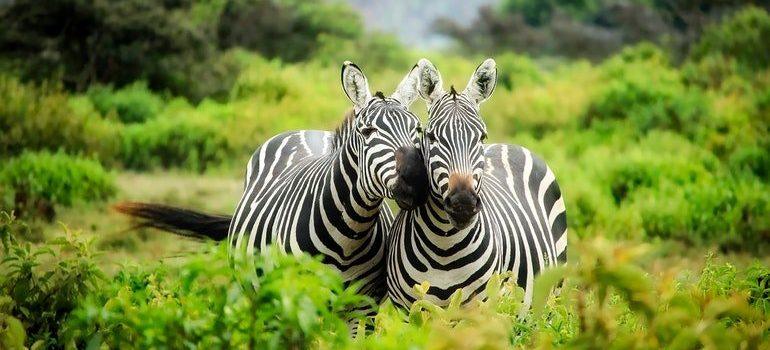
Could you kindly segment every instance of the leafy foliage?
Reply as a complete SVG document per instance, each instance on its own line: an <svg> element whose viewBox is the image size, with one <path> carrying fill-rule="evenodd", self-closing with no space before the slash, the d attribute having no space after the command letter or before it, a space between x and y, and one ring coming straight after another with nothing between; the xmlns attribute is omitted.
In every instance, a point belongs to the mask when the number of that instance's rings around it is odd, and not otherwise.
<svg viewBox="0 0 770 350"><path fill-rule="evenodd" d="M105 277L96 262L91 240L87 241L81 240L65 228L65 235L54 239L40 247L33 247L29 243L18 240L16 236L25 227L17 224L11 214L0 212L0 240L2 244L0 267L0 327L7 328L9 332L0 333L0 344L10 345L32 344L36 347L50 348L64 345L59 339L65 320L83 297L99 288Z"/></svg>
<svg viewBox="0 0 770 350"><path fill-rule="evenodd" d="M279 57L288 61L295 61L307 59L318 49L319 37L324 36L341 39L357 39L363 31L363 26L359 17L352 9L339 2L329 2L314 0L228 0L224 6L218 25L219 45L226 48L237 46L259 52L268 58Z"/></svg>
<svg viewBox="0 0 770 350"><path fill-rule="evenodd" d="M106 115L112 112L116 113L121 122L128 123L139 123L144 122L156 116L160 111L164 101L158 96L149 91L145 82L136 82L121 89L113 92L111 88L99 86L91 87L88 92L89 97L95 107L102 115Z"/></svg>
<svg viewBox="0 0 770 350"><path fill-rule="evenodd" d="M319 261L306 256L287 256L272 248L257 257L253 265L230 261L223 247L189 256L183 264L135 267L124 266L108 281L98 269L90 242L80 240L70 233L36 249L14 238L25 227L3 213L0 229L4 260L0 265L0 325L7 331L0 334L0 344L78 348L90 346L141 348L205 347L210 348L252 347L273 348L401 349L407 344L412 348L448 349L577 348L600 346L611 348L639 348L762 347L770 343L768 267L758 263L743 271L709 253L700 272L695 274L669 266L648 268L660 253L645 244L620 244L601 239L572 242L575 259L536 278L534 299L531 311L522 304L524 294L512 273L494 276L486 287L487 299L461 304L459 291L445 309L420 299L408 310L400 310L385 301L374 318L373 331L366 332L361 323L357 337L349 338L347 322L362 315L353 311L373 301L354 293L355 286L344 287L341 276ZM416 291L425 291L430 286L418 284ZM559 296L551 294L556 286Z"/></svg>
<svg viewBox="0 0 770 350"><path fill-rule="evenodd" d="M51 154L47 152L37 153L27 152L6 162L0 172L0 190L8 193L3 193L4 197L11 197L12 206L21 214L42 215L50 220L54 215L55 205L69 206L77 202L97 201L106 199L113 195L116 190L112 175L104 170L98 162L90 160L75 158L62 153ZM9 204L3 203L4 207Z"/></svg>
<svg viewBox="0 0 770 350"><path fill-rule="evenodd" d="M632 124L632 128L641 132L646 132L652 129L666 129L687 135L694 136L696 128L701 127L705 120L709 119L708 103L702 95L686 89L678 72L667 65L667 60L663 54L654 50L650 54L647 47L625 49L621 54L605 63L605 72L608 83L600 90L599 95L589 107L584 117L585 122L590 124L602 121L621 119Z"/></svg>
<svg viewBox="0 0 770 350"><path fill-rule="evenodd" d="M168 68L186 63L194 63L206 56L208 47L202 31L184 20L183 11L191 2L150 2L135 0L118 3L107 1L88 2L63 0L50 3L46 6L36 6L35 1L15 1L4 5L1 14L5 29L0 38L0 45L7 57L19 61L27 75L37 79L45 79L53 75L57 69L62 69L62 79L67 87L83 91L91 82L113 82L120 86L144 77L155 87L164 86L169 79Z"/></svg>
<svg viewBox="0 0 770 350"><path fill-rule="evenodd" d="M497 8L484 7L479 10L477 19L468 25L445 19L436 22L437 30L452 37L464 49L474 52L491 53L504 52L511 49L535 55L549 55L585 58L599 60L616 53L625 46L645 42L653 42L666 47L677 57L684 57L707 26L750 3L767 8L767 4L762 2L700 0L692 1L654 0L650 1L586 0L557 1L552 0L505 0ZM755 33L749 36L756 38L759 31L751 29ZM754 23L746 20L745 24Z"/></svg>
<svg viewBox="0 0 770 350"><path fill-rule="evenodd" d="M55 151L60 149L75 153L80 152L109 158L115 150L115 132L108 121L101 119L98 114L86 112L76 113L68 102L68 97L57 83L44 83L39 86L21 83L19 79L4 74L0 74L0 112L0 155L10 156L17 155L26 150L46 150Z"/></svg>
<svg viewBox="0 0 770 350"><path fill-rule="evenodd" d="M99 83L122 87L138 80L146 81L151 89L184 96L196 102L206 97L224 98L240 68L227 49L237 47L251 49L266 56L295 61L311 58L319 47L320 36L356 41L363 33L360 17L343 3L318 0L295 0L155 1L133 0L120 2L108 1L85 2L74 0L58 0L41 7L34 1L23 0L0 4L0 57L9 66L23 73L24 78L40 81L60 77L67 89L77 91L87 90L91 84Z"/></svg>
<svg viewBox="0 0 770 350"><path fill-rule="evenodd" d="M128 168L141 169L151 169L155 167L181 167L196 171L203 171L212 164L222 163L232 151L227 139L217 121L203 116L191 116L187 118L173 117L160 118L141 124L127 126L123 134L120 155L121 162Z"/></svg>
<svg viewBox="0 0 770 350"><path fill-rule="evenodd" d="M177 270L165 267L150 271L129 268L119 272L108 287L89 297L71 316L67 325L68 343L80 347L90 344L102 344L110 347L131 348L167 348L194 347L217 348L243 347L271 349L320 347L337 348L349 343L347 320L356 315L349 310L372 303L365 297L356 295L353 287L345 288L340 275L318 261L305 256L291 257L272 248L246 269L232 272L225 249L216 249L209 254L196 257Z"/></svg>
<svg viewBox="0 0 770 350"><path fill-rule="evenodd" d="M725 58L733 58L739 67L745 67L746 72L752 72L768 68L770 60L770 46L766 39L770 34L770 15L763 9L750 6L740 11L730 18L718 24L708 28L690 53L691 59L700 60L708 56L714 55Z"/></svg>

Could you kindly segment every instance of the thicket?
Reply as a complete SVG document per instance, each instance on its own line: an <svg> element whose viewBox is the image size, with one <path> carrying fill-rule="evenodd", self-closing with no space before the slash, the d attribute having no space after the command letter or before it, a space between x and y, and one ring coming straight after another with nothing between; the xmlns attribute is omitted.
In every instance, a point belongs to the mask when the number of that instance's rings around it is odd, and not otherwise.
<svg viewBox="0 0 770 350"><path fill-rule="evenodd" d="M116 90L110 87L102 86L94 86L90 88L87 93L89 99L100 114L106 116L114 112L122 123L141 123L153 118L159 113L164 103L163 99L159 96L149 91L146 83L139 81L126 86L120 89Z"/></svg>
<svg viewBox="0 0 770 350"><path fill-rule="evenodd" d="M289 257L272 250L258 257L248 270L233 270L223 248L190 256L181 266L125 266L109 279L97 268L93 246L69 233L37 249L15 238L24 226L5 213L0 219L0 235L4 257L0 266L0 339L5 347L68 348L98 347L161 348L187 347L334 348L401 349L405 346L435 349L579 348L594 347L646 349L665 348L754 348L767 346L770 341L770 269L758 263L741 270L709 253L700 272L677 271L670 267L650 274L646 266L659 255L647 245L620 245L601 239L571 243L576 257L565 266L547 272L536 279L533 309L522 317L522 290L508 274L494 277L487 287L488 300L459 305L460 295L445 309L422 299L409 310L399 310L387 302L380 307L369 332L361 322L357 338L348 337L347 321L362 316L350 310L372 302L368 298L354 294L352 287L344 287L340 275L308 256ZM558 298L549 292L564 278Z"/></svg>
<svg viewBox="0 0 770 350"><path fill-rule="evenodd" d="M70 96L64 92L58 84L49 82L38 85L21 83L19 79L0 72L0 146L0 155L7 157L17 155L26 150L32 151L45 150L55 151L60 149L72 153L79 153L107 158L111 157L115 150L113 141L115 133L110 123L98 114L87 111L75 111L69 104Z"/></svg>
<svg viewBox="0 0 770 350"><path fill-rule="evenodd" d="M13 209L21 215L41 216L50 220L54 219L56 206L70 206L77 203L84 203L104 200L112 196L116 191L113 176L108 172L96 161L69 156L63 153L41 153L25 152L19 156L3 162L0 172L0 203L4 209Z"/></svg>
<svg viewBox="0 0 770 350"><path fill-rule="evenodd" d="M389 57L389 49L404 50L388 37L365 35L360 16L344 3L318 0L231 0L213 1L195 0L173 1L99 1L55 0L41 7L35 0L19 0L0 3L0 67L17 72L26 80L43 81L58 78L68 90L82 92L97 83L122 87L139 80L146 81L152 90L186 97L195 103L207 97L225 99L241 68L240 63L230 51L235 48L244 48L268 57L293 62L310 59L319 51L334 52L328 45L343 45L368 49L362 55L349 49L345 52L365 57Z"/></svg>
<svg viewBox="0 0 770 350"><path fill-rule="evenodd" d="M759 6L768 10L768 3L761 1L731 1L709 0L682 1L670 0L635 0L631 1L609 0L559 1L553 0L503 0L498 5L479 8L476 20L469 24L457 23L449 19L438 19L435 24L437 31L453 38L462 50L487 53L502 53L512 49L533 55L560 56L598 61L616 53L626 46L646 42L653 42L664 47L678 59L686 57L690 49L700 38L706 28L749 5ZM751 36L758 33L754 27L743 27ZM758 53L762 46L756 48Z"/></svg>
<svg viewBox="0 0 770 350"><path fill-rule="evenodd" d="M695 243L716 244L725 249L759 249L770 237L770 223L764 214L770 207L770 190L767 181L770 164L770 142L766 104L769 72L767 68L747 59L754 48L766 45L756 34L743 35L743 29L751 22L755 32L770 25L770 16L759 8L746 8L717 26L707 29L700 47L723 47L718 56L693 54L682 66L676 66L666 51L648 43L627 48L597 66L577 62L548 69L536 66L534 75L526 69L514 70L515 74L501 75L507 81L522 82L508 93L501 90L481 109L491 133L490 138L521 144L542 155L557 174L565 196L570 226L587 237L595 236L675 239Z"/></svg>
<svg viewBox="0 0 770 350"><path fill-rule="evenodd" d="M2 258L0 262L0 344L5 349L23 349L27 347L35 349L63 348L64 344L61 340L67 319L83 298L102 287L107 278L98 266L92 240L82 240L65 229L65 234L50 240L41 246L34 246L21 239L29 228L22 222L16 221L13 215L3 211L0 215L0 238Z"/></svg>

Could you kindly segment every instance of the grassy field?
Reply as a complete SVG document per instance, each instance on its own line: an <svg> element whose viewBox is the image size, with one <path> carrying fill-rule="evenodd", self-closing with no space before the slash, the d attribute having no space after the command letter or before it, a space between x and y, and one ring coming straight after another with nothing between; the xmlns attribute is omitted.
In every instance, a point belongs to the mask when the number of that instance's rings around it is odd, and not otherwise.
<svg viewBox="0 0 770 350"><path fill-rule="evenodd" d="M42 229L46 237L54 237L62 233L62 224L75 231L80 231L83 237L94 238L99 249L105 252L100 258L100 264L107 272L115 272L124 264L142 265L181 260L188 253L200 252L206 246L197 241L176 236L149 229L131 230L131 222L125 217L111 209L108 205L123 201L140 201L162 203L187 207L214 213L231 213L240 197L242 189L242 179L214 175L206 176L176 172L155 172L151 173L124 173L117 176L118 195L110 203L95 205L86 205L63 209L59 214L55 223L46 224Z"/></svg>

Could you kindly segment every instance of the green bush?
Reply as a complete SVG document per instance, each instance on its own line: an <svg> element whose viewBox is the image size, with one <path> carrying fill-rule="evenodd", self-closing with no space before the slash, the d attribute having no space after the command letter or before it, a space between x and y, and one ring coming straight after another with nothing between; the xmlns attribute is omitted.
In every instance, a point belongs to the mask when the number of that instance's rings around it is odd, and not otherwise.
<svg viewBox="0 0 770 350"><path fill-rule="evenodd" d="M770 67L770 43L767 39L770 35L770 15L763 9L750 6L739 11L721 23L708 28L691 50L690 59L697 61L714 55L735 60L736 64L748 75L754 72Z"/></svg>
<svg viewBox="0 0 770 350"><path fill-rule="evenodd" d="M77 113L69 104L68 97L57 84L45 83L38 86L21 83L19 79L0 74L0 136L0 155L10 156L17 155L26 150L48 150L55 151L61 149L69 152L93 155L109 159L115 150L115 131L110 123L104 120L96 113Z"/></svg>
<svg viewBox="0 0 770 350"><path fill-rule="evenodd" d="M266 102L279 102L285 97L290 94L296 95L297 91L292 91L292 85L280 71L286 67L280 61L274 60L269 61L259 56L251 56L249 62L248 69L241 73L231 89L230 100L236 100L250 98L254 98L262 100Z"/></svg>
<svg viewBox="0 0 770 350"><path fill-rule="evenodd" d="M770 145L763 146L749 146L738 149L731 155L728 161L732 170L738 172L744 172L756 175L758 177L766 181L770 180Z"/></svg>
<svg viewBox="0 0 770 350"><path fill-rule="evenodd" d="M91 87L88 91L88 96L96 108L102 115L106 115L111 112L115 112L120 120L125 123L140 123L155 117L160 111L163 106L163 100L158 96L149 91L146 82L139 81L126 86L118 90L114 90L110 87L98 86Z"/></svg>
<svg viewBox="0 0 770 350"><path fill-rule="evenodd" d="M415 349L492 349L557 347L575 349L597 346L604 348L674 348L684 343L686 348L697 348L716 343L721 348L732 348L744 343L763 347L770 339L764 330L767 325L767 266L755 265L747 270L740 270L709 255L700 273L666 273L662 279L652 276L642 267L655 257L647 245L618 245L601 239L572 244L579 257L565 266L550 270L536 279L532 312L521 315L523 292L509 275L494 276L484 290L488 298L460 305L461 295L456 292L449 306L442 308L426 300L419 300L408 310L399 310L388 302L381 306L374 320L374 331L352 339L348 338L344 320L348 315L343 310L364 300L342 288L340 277L313 259L288 257L271 252L257 259L256 268L263 273L249 282L259 286L254 293L243 291L227 266L227 258L223 252L196 257L177 269L124 270L104 289L92 293L68 318L64 339L72 346L92 346L154 348L198 347L217 348L243 347L272 348L403 349L406 344ZM559 297L550 296L551 287L564 279ZM415 286L419 292L428 285Z"/></svg>
<svg viewBox="0 0 770 350"><path fill-rule="evenodd" d="M318 50L321 44L319 37L325 36L352 40L358 38L363 32L363 26L359 15L345 3L313 0L229 0L224 3L218 22L217 30L219 45L224 48L241 47L256 51L269 58L279 58L285 61L296 61L308 59Z"/></svg>
<svg viewBox="0 0 770 350"><path fill-rule="evenodd" d="M511 90L521 85L543 83L544 79L540 70L533 61L533 60L525 56L522 56L511 53L506 53L495 57L498 69L498 84L502 87Z"/></svg>
<svg viewBox="0 0 770 350"><path fill-rule="evenodd" d="M5 330L10 329L10 332L0 332L0 345L14 344L3 349L13 349L20 344L36 348L64 348L62 337L66 319L82 298L102 287L106 277L97 265L96 258L91 241L81 240L67 230L64 235L51 240L42 246L33 246L28 243L19 241L17 237L20 227L13 217L5 212L0 212L0 246L3 258L0 262L0 329Z"/></svg>
<svg viewBox="0 0 770 350"><path fill-rule="evenodd" d="M151 86L154 90L163 92L168 91L176 95L182 96L195 103L200 102L207 98L223 101L227 99L229 92L237 78L242 67L242 62L237 58L238 54L231 51L228 51L216 54L211 54L206 58L186 57L171 57L161 60L160 65L165 72L164 80L156 86Z"/></svg>
<svg viewBox="0 0 770 350"><path fill-rule="evenodd" d="M547 271L536 278L531 311L522 314L524 293L511 274L494 275L484 291L488 298L461 305L462 295L457 291L448 307L439 307L427 300L417 300L409 310L399 310L386 301L375 316L373 330L350 339L346 321L362 316L353 310L373 301L353 293L354 287L344 287L340 274L309 256L287 256L273 248L256 257L253 265L236 263L246 270L234 269L224 247L192 255L180 265L121 268L112 279L107 279L97 266L92 244L69 234L36 248L15 239L19 226L10 215L0 215L0 247L6 258L0 264L0 338L0 344L41 348L238 348L403 349L405 345L418 349L589 348L699 348L713 345L723 348L763 348L769 344L770 268L759 262L744 270L722 261L709 252L699 273L656 264L659 253L646 243L617 244L600 238L570 241L573 259L565 265ZM559 296L551 295L552 288L561 283ZM414 287L419 292L431 287L425 284Z"/></svg>
<svg viewBox="0 0 770 350"><path fill-rule="evenodd" d="M142 124L129 125L125 128L122 137L122 145L119 156L122 163L127 168L144 170L159 167L167 168L178 167L201 172L214 165L222 163L232 151L227 138L219 121L208 117L191 115L187 118L162 116Z"/></svg>
<svg viewBox="0 0 770 350"><path fill-rule="evenodd" d="M27 152L4 163L0 173L0 191L5 192L5 202L3 206L7 208L13 207L21 214L42 215L51 220L54 216L54 210L57 205L69 206L77 202L87 202L107 199L114 194L116 190L113 177L110 173L106 172L97 161L79 158L60 153L50 153L46 152L38 153Z"/></svg>
<svg viewBox="0 0 770 350"><path fill-rule="evenodd" d="M770 187L753 178L744 178L701 176L681 182L664 172L656 176L658 184L641 184L632 181L636 186L621 205L620 212L635 213L640 216L640 224L646 236L677 240L700 245L715 244L725 250L755 250L770 238L770 221L764 213L770 208ZM671 163L672 168L679 166ZM628 185L623 183L622 188Z"/></svg>
<svg viewBox="0 0 770 350"><path fill-rule="evenodd" d="M726 85L732 87L732 85L743 83L743 78L738 74L739 68L734 58L724 56L716 54L711 54L694 61L690 60L685 63L682 68L682 73L684 81L688 84L710 89L719 89Z"/></svg>
<svg viewBox="0 0 770 350"><path fill-rule="evenodd" d="M584 125L605 127L608 125L629 122L631 127L641 133L645 133L653 129L670 130L693 137L697 134L700 127L710 116L709 101L700 91L686 88L682 82L679 72L673 69L656 55L650 56L654 59L641 60L635 56L630 60L625 52L607 62L604 67L606 82L583 116Z"/></svg>
<svg viewBox="0 0 770 350"><path fill-rule="evenodd" d="M367 69L367 73L374 69L380 70L388 68L398 71L404 74L417 62L418 58L408 51L406 47L397 40L394 36L380 33L370 33L355 40L326 35L319 36L319 47L313 58L317 61L328 66L337 67L344 61L349 60Z"/></svg>
<svg viewBox="0 0 770 350"><path fill-rule="evenodd" d="M366 297L356 295L353 288L345 288L339 274L318 261L307 256L287 256L275 248L266 252L247 270L232 272L225 249L219 249L212 254L197 256L177 269L162 268L151 270L127 269L118 273L109 285L90 296L71 316L66 327L67 343L82 347L93 344L116 348L242 348L278 349L291 348L303 349L309 347L338 348L350 342L346 320L356 314L348 310L371 303ZM253 268L260 272L256 277Z"/></svg>

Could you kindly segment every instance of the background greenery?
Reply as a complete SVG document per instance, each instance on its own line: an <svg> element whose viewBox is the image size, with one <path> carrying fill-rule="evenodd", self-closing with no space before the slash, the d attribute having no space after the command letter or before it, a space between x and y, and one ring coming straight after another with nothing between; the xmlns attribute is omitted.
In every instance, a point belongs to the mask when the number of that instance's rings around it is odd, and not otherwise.
<svg viewBox="0 0 770 350"><path fill-rule="evenodd" d="M358 14L343 3L312 0L50 1L45 7L34 1L15 0L0 4L0 209L6 213L0 219L0 348L124 347L193 348L259 347L400 349L408 342L415 348L503 348L518 347L753 348L770 346L770 278L767 255L770 232L770 14L760 5L726 1L508 1L480 10L479 20L467 28L443 20L436 28L454 38L454 47L424 53L404 46L388 34L367 32ZM118 200L145 200L226 213L232 211L241 191L243 166L251 153L267 137L289 129L334 129L349 105L339 86L339 64L349 58L364 67L374 90L390 92L419 57L428 57L438 66L447 84L462 86L478 63L489 55L498 60L499 84L494 97L481 108L493 142L520 143L542 156L556 172L566 200L570 233L569 265L540 277L534 312L519 318L521 292L502 277L490 284L490 300L442 309L423 301L407 312L383 305L370 332L351 340L345 333L350 306L370 302L343 287L338 276L310 258L292 259L270 253L258 263L265 273L256 278L263 287L253 296L239 287L245 277L231 271L221 250L147 230L127 231L131 224L108 209ZM559 296L546 298L549 288L562 277L567 278ZM424 117L424 105L418 101L412 109Z"/></svg>

